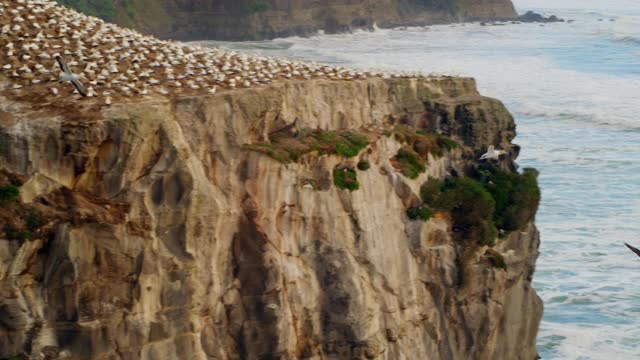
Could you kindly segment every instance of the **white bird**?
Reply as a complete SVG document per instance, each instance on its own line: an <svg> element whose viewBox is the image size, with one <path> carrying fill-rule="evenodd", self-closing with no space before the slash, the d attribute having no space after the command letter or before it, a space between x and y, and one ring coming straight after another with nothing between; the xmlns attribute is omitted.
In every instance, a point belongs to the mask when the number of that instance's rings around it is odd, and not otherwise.
<svg viewBox="0 0 640 360"><path fill-rule="evenodd" d="M87 97L87 93L86 89L79 80L79 75L73 74L64 61L60 56L56 56L55 58L59 65L63 73L60 75L59 80L60 83L65 82L70 82L83 97Z"/></svg>
<svg viewBox="0 0 640 360"><path fill-rule="evenodd" d="M502 150L495 150L493 145L489 145L487 152L480 157L479 160L499 159L500 155L506 154L506 151Z"/></svg>

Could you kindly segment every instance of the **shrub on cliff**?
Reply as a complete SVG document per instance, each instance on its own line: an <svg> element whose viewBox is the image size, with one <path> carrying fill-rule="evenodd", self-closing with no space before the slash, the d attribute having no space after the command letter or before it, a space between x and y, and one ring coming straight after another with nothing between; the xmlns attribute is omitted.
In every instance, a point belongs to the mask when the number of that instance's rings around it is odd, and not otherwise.
<svg viewBox="0 0 640 360"><path fill-rule="evenodd" d="M515 173L509 173L497 168L490 168L485 179L485 187L496 201L496 207L494 216L494 220L497 227L508 232L521 229L535 216L540 200L540 192L537 181L538 173L535 169L524 169L523 174Z"/></svg>
<svg viewBox="0 0 640 360"><path fill-rule="evenodd" d="M444 183L438 179L430 178L421 188L421 197L428 206L438 211L451 213L453 225L457 239L462 240L474 239L481 245L493 245L496 232L493 222L493 217L495 206L495 202L491 195L486 191L480 182L467 177L447 179Z"/></svg>
<svg viewBox="0 0 640 360"><path fill-rule="evenodd" d="M426 203L437 207L441 195L443 190L443 183L440 179L430 177L421 187L420 192L422 200Z"/></svg>
<svg viewBox="0 0 640 360"><path fill-rule="evenodd" d="M433 212L428 206L424 205L418 207L414 207L407 209L407 216L412 220L416 220L421 219L419 220L425 221L429 220L433 214Z"/></svg>
<svg viewBox="0 0 640 360"><path fill-rule="evenodd" d="M452 216L453 226L457 231L459 239L474 239L481 245L494 245L496 231L493 221L493 216L495 208L495 202L492 196L486 190L481 183L471 178L464 177L447 180L444 184L443 192L438 202L438 206L442 209L450 212Z"/></svg>
<svg viewBox="0 0 640 360"><path fill-rule="evenodd" d="M338 187L342 189L346 189L350 191L354 191L359 189L359 184L357 178L356 172L352 169L346 168L334 168L333 174L334 184Z"/></svg>
<svg viewBox="0 0 640 360"><path fill-rule="evenodd" d="M358 162L357 167L359 170L364 171L368 170L370 168L370 164L369 162L365 160L362 160Z"/></svg>
<svg viewBox="0 0 640 360"><path fill-rule="evenodd" d="M535 216L540 200L540 192L537 181L538 172L534 169L524 169L522 175L516 172L512 173L493 167L478 168L472 177L448 179L444 182L430 177L421 187L421 196L424 203L434 210L451 213L454 229L458 230L459 238L476 239L479 244L493 245L497 227L507 232L521 229Z"/></svg>
<svg viewBox="0 0 640 360"><path fill-rule="evenodd" d="M19 188L16 186L12 185L8 185L6 186L0 186L0 205L5 205L14 200L19 196Z"/></svg>
<svg viewBox="0 0 640 360"><path fill-rule="evenodd" d="M23 242L27 240L31 237L31 232L27 230L24 230L18 229L12 226L7 224L8 225L5 225L3 230L7 239L10 240L16 240L20 242Z"/></svg>
<svg viewBox="0 0 640 360"><path fill-rule="evenodd" d="M449 151L451 151L457 148L458 147L458 143L449 137L441 136L438 139L438 144Z"/></svg>

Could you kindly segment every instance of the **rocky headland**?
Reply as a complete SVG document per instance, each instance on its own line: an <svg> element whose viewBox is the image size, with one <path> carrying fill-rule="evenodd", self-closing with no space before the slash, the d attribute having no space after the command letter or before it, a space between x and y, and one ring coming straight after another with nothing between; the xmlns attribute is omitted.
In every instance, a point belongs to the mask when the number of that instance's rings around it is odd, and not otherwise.
<svg viewBox="0 0 640 360"><path fill-rule="evenodd" d="M479 95L473 79L383 74L236 54L163 42L89 18L43 0L10 0L0 5L0 29L0 38L0 150L0 357L99 359L310 359L331 358L535 359L535 340L543 306L531 285L540 238L533 221L539 198L534 171L515 172L519 147L511 143L516 134L514 120L500 101ZM57 84L54 55L63 55L94 93L84 99L67 84ZM476 159L490 145L509 150L505 158L481 165ZM101 39L94 58L85 40L98 34Z"/></svg>
<svg viewBox="0 0 640 360"><path fill-rule="evenodd" d="M518 17L511 0L383 0L379 1L357 0L314 1L310 0L162 0L158 1L136 0L97 3L85 0L58 0L64 4L72 6L86 13L100 16L108 21L135 28L158 37L182 40L259 40L280 37L313 35L321 30L327 33L345 32L355 29L371 29L376 25L382 28L402 26L421 26L435 24L470 21L514 20Z"/></svg>

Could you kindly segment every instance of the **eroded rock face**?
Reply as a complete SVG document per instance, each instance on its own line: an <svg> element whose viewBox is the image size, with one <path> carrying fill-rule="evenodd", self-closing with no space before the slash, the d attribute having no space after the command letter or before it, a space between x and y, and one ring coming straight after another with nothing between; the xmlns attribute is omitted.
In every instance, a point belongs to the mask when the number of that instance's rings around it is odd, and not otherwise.
<svg viewBox="0 0 640 360"><path fill-rule="evenodd" d="M427 176L440 177L464 172L474 155L491 143L507 148L516 133L513 119L499 101L479 96L471 79L431 78L414 80L371 79L347 82L314 81L279 83L270 87L206 96L115 105L88 119L63 113L30 111L27 105L0 98L0 168L24 180L21 190L22 202L38 207L51 218L53 230L47 235L24 241L0 239L0 358L24 352L36 358L45 353L83 359L264 359L268 358L489 359L533 359L542 305L531 285L540 240L534 224L499 241L495 249L505 257L507 270L492 267L484 256L485 248L467 250L453 240L449 219L438 215L426 222L410 221L405 214ZM248 151L242 145L268 139L271 132L293 124L295 129L385 128L392 123L445 132L464 145L429 163L427 171L414 181L404 177L389 164L400 146L392 137L382 136L355 158L312 154L286 166L260 153ZM353 193L331 185L331 169L345 163L353 166L364 157L372 168L357 173L361 188ZM308 180L324 185L314 189ZM509 159L502 166L514 167Z"/></svg>

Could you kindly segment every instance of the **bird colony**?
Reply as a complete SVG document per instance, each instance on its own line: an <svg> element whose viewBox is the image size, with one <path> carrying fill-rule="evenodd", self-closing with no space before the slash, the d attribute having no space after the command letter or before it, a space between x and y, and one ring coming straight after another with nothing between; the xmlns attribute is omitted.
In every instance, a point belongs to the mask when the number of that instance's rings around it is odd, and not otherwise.
<svg viewBox="0 0 640 360"><path fill-rule="evenodd" d="M173 41L164 41L81 14L51 1L41 0L3 0L0 4L0 71L11 80L11 90L18 93L40 93L55 97L78 97L78 84L58 83L66 78L77 79L86 89L86 97L99 97L104 104L110 105L112 101L141 96L214 93L219 91L262 86L273 82L294 79L324 79L342 81L367 78L371 76L392 77L415 77L415 74L387 74L357 71L352 69L266 57L250 56L220 49L195 46ZM62 58L71 73L62 73L56 57Z"/></svg>

